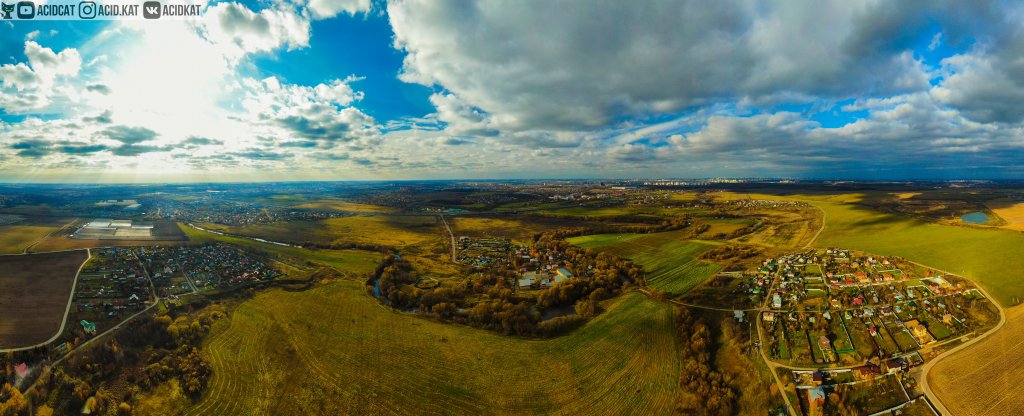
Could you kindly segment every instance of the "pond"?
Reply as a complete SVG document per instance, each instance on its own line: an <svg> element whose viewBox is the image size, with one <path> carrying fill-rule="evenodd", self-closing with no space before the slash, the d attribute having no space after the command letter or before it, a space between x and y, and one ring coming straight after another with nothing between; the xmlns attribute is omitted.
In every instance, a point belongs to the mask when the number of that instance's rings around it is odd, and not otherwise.
<svg viewBox="0 0 1024 416"><path fill-rule="evenodd" d="M990 220L985 213L981 212L975 212L963 215L962 214L961 218L964 222L974 224L982 224L986 223Z"/></svg>

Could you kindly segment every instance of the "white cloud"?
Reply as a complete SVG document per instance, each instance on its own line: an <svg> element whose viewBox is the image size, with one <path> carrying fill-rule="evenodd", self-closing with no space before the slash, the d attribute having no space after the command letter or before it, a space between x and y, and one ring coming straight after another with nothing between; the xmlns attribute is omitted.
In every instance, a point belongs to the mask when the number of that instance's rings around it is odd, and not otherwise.
<svg viewBox="0 0 1024 416"><path fill-rule="evenodd" d="M270 8L255 12L240 3L228 2L230 3L218 3L208 8L202 19L201 30L205 37L220 48L229 57L238 59L249 53L272 51L279 48L293 49L307 47L310 39L310 25L309 20L292 10Z"/></svg>
<svg viewBox="0 0 1024 416"><path fill-rule="evenodd" d="M840 99L864 94L890 94L928 89L929 75L908 50L912 45L895 35L890 39L873 36L868 27L882 30L877 21L894 10L882 3L835 0L810 4L789 2L762 4L741 0L724 2L686 1L601 2L584 5L569 5L555 2L505 1L498 0L473 2L408 0L389 2L388 12L395 34L395 46L406 52L402 80L443 88L463 104L486 112L492 127L507 130L544 128L573 130L600 127L623 118L635 118L748 97L754 102L765 96L787 94Z"/></svg>
<svg viewBox="0 0 1024 416"><path fill-rule="evenodd" d="M365 13L371 11L372 5L370 0L309 0L307 6L314 18L319 19L324 19L337 16L339 13L344 12L350 15L355 15L358 13Z"/></svg>
<svg viewBox="0 0 1024 416"><path fill-rule="evenodd" d="M33 112L51 112L55 102L77 101L78 92L63 82L78 75L82 64L81 56L75 48L67 48L58 53L31 40L24 43L24 51L29 63L3 64L0 68L0 107L6 111L15 114Z"/></svg>

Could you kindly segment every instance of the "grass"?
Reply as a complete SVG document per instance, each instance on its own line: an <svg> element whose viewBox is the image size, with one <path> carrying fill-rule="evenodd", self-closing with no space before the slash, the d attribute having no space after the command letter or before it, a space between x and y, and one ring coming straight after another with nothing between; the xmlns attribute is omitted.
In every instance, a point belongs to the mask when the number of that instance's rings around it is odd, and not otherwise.
<svg viewBox="0 0 1024 416"><path fill-rule="evenodd" d="M671 295L683 293L695 287L719 271L722 267L696 259L700 254L715 247L713 243L680 239L679 232L667 232L650 234L607 234L578 237L569 239L570 243L584 247L607 251L632 260L644 268L648 286Z"/></svg>
<svg viewBox="0 0 1024 416"><path fill-rule="evenodd" d="M430 321L386 309L365 294L361 284L343 281L299 293L276 290L265 292L239 306L230 319L218 323L203 350L211 362L214 374L204 398L185 414L506 414L510 413L661 414L672 413L678 394L678 366L671 308L634 292L608 303L607 312L567 336L541 341L510 338L475 329Z"/></svg>
<svg viewBox="0 0 1024 416"><path fill-rule="evenodd" d="M584 236L571 238L566 240L573 244L581 247L595 249L635 239L644 236L644 234L618 233L620 234L601 234Z"/></svg>
<svg viewBox="0 0 1024 416"><path fill-rule="evenodd" d="M60 226L16 224L0 226L0 254L9 254L20 253L35 242L43 238L50 233L60 228Z"/></svg>
<svg viewBox="0 0 1024 416"><path fill-rule="evenodd" d="M685 214L686 210L674 208L666 208L658 206L618 206L614 207L574 207L550 210L537 211L544 215L563 217L618 217L623 216L646 217L670 217Z"/></svg>
<svg viewBox="0 0 1024 416"><path fill-rule="evenodd" d="M395 208L375 205L356 203L334 199L322 199L300 204L294 207L298 208L319 209L349 212L368 213L390 213L399 211Z"/></svg>
<svg viewBox="0 0 1024 416"><path fill-rule="evenodd" d="M532 242L535 235L567 223L563 221L533 217L511 218L507 217L502 218L471 216L447 218L453 232L456 236L485 237L502 237L521 242Z"/></svg>
<svg viewBox="0 0 1024 416"><path fill-rule="evenodd" d="M935 224L900 216L882 213L855 205L821 202L813 202L827 213L826 227L814 245L821 247L846 247L883 255L896 255L968 277L982 285L1002 304L1008 306L1014 304L1011 299L1024 299L1024 285L1020 285L1020 270L1024 270L1024 234L1012 231L952 226Z"/></svg>
<svg viewBox="0 0 1024 416"><path fill-rule="evenodd" d="M295 259L303 259L334 268L341 271L346 271L360 275L372 272L381 259L381 253L363 250L351 250L307 249L253 241L249 239L219 235L196 229L183 224L181 226L193 243L222 242Z"/></svg>
<svg viewBox="0 0 1024 416"><path fill-rule="evenodd" d="M441 236L443 227L438 219L432 216L351 216L313 222L307 221L281 222L234 227L212 224L201 224L201 227L234 234L257 237L272 241L291 242L309 242L323 244L345 244L349 243L388 246L400 248L405 246L419 244Z"/></svg>

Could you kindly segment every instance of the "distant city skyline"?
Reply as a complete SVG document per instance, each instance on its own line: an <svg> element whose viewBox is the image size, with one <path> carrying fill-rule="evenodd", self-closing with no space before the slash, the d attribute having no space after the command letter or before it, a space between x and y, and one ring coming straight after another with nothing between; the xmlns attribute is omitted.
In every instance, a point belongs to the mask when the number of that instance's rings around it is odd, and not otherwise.
<svg viewBox="0 0 1024 416"><path fill-rule="evenodd" d="M202 2L202 17L171 21L4 21L0 26L0 182L93 183L139 183L450 179L775 178L830 180L901 180L1024 179L1024 39L1024 4L991 1L895 2L870 1L760 2L643 1L632 2L284 0L279 2Z"/></svg>

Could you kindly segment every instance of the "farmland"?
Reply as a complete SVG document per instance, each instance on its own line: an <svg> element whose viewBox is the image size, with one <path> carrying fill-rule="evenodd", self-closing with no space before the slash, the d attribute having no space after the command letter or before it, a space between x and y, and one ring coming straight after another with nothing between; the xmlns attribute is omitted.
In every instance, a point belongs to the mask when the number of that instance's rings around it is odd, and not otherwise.
<svg viewBox="0 0 1024 416"><path fill-rule="evenodd" d="M86 259L88 254L84 251L21 255L0 256L0 329L0 348L20 347L36 344L47 340L58 332L66 310L77 271Z"/></svg>
<svg viewBox="0 0 1024 416"><path fill-rule="evenodd" d="M381 308L357 283L340 282L299 293L272 290L242 304L228 322L220 322L204 348L215 374L203 399L184 414L295 414L488 413L630 413L663 414L672 412L679 392L671 309L635 293L610 302L606 313L568 336L542 341L531 341L495 335L489 332L432 322Z"/></svg>
<svg viewBox="0 0 1024 416"><path fill-rule="evenodd" d="M604 250L632 260L644 267L647 284L651 287L669 294L680 294L698 285L718 271L721 266L697 260L696 256L715 247L715 243L683 240L678 232L667 232L646 235L628 234L606 234L580 237L569 239L570 243L583 247Z"/></svg>
<svg viewBox="0 0 1024 416"><path fill-rule="evenodd" d="M372 271L381 257L379 253L364 250L346 249L342 250L324 249L307 249L260 242L244 238L225 236L212 233L186 226L182 226L192 242L198 244L217 241L244 247L292 259L307 260L334 268L338 270L361 275Z"/></svg>
<svg viewBox="0 0 1024 416"><path fill-rule="evenodd" d="M67 221L67 219L59 218L50 219L48 218L33 218L29 218L12 224L0 225L0 254L10 254L21 253L35 243L49 234L60 229Z"/></svg>
<svg viewBox="0 0 1024 416"><path fill-rule="evenodd" d="M341 200L329 199L323 199L299 204L295 206L296 208L317 209L324 209L348 212L369 213L389 213L399 211L394 208L374 205L355 203Z"/></svg>
<svg viewBox="0 0 1024 416"><path fill-rule="evenodd" d="M437 218L429 216L350 216L314 222L304 221L280 222L236 227L220 226L213 224L202 224L203 227L223 232L285 242L306 242L329 245L361 244L397 247L421 243L440 235L440 223Z"/></svg>
<svg viewBox="0 0 1024 416"><path fill-rule="evenodd" d="M1007 322L1000 330L970 347L957 352L937 363L928 374L929 384L945 406L955 415L1018 414L1024 407L1024 397L1019 394L1019 381L1024 379L1024 367L1015 364L1024 360L1024 349L1020 348L1022 334L1024 334L1024 308L1017 307L1007 310Z"/></svg>
<svg viewBox="0 0 1024 416"><path fill-rule="evenodd" d="M986 202L986 206L995 214L1006 222L1004 228L1021 231L1024 231L1024 202L1013 201L1009 200L995 200Z"/></svg>
<svg viewBox="0 0 1024 416"><path fill-rule="evenodd" d="M551 229L560 225L575 224L573 222L554 218L532 217L488 217L474 216L472 217L454 217L448 220L456 236L485 237L504 237L515 241L526 242L532 241L535 235Z"/></svg>
<svg viewBox="0 0 1024 416"><path fill-rule="evenodd" d="M813 202L827 214L826 227L814 244L821 247L850 247L884 255L897 255L968 277L982 285L1003 305L1016 305L1015 299L1024 299L1024 286L1019 284L1019 271L1024 269L1024 253L1020 249L1024 244L1024 234L1008 231L940 225L890 214L880 213L860 206L825 202Z"/></svg>

